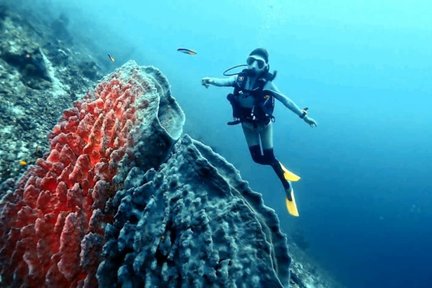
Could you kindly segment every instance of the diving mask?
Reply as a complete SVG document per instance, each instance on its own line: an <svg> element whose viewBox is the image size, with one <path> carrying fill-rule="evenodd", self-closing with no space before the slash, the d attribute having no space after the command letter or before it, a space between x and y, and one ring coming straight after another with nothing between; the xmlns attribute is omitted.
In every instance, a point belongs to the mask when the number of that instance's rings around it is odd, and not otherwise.
<svg viewBox="0 0 432 288"><path fill-rule="evenodd" d="M262 69L265 67L266 63L261 57L251 56L249 56L246 61L246 63L250 66L251 66L255 63L253 62L257 62L257 68L261 70Z"/></svg>

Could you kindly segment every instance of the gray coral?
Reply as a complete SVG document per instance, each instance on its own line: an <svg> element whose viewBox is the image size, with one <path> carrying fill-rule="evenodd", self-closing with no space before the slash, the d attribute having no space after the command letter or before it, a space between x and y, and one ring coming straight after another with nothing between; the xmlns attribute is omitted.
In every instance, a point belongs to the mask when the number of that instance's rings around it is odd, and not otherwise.
<svg viewBox="0 0 432 288"><path fill-rule="evenodd" d="M251 191L246 182L241 179L237 170L207 146L184 135L175 145L168 159L158 171L151 169L144 174L136 167L130 171L123 189L118 192L110 205L117 211L113 224L106 227L107 242L104 247L103 255L105 259L98 268L98 281L102 287L180 287L282 287L288 285L290 260L287 249L286 237L280 232L278 219L273 211L264 205L260 194Z"/></svg>

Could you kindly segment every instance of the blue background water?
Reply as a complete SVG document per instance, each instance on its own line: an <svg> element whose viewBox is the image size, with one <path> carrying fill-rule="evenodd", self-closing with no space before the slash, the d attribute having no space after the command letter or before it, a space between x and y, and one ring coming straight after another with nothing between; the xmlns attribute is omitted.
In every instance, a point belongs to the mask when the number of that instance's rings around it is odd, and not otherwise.
<svg viewBox="0 0 432 288"><path fill-rule="evenodd" d="M77 1L40 1L56 12L65 11L70 15L70 29L87 34L98 43L101 54L110 53L116 57L118 65L131 58L143 65L156 65L167 75L172 85L172 90L187 114L187 132L208 144L237 166L254 189L263 193L266 203L278 212L284 231L289 235L297 234L308 243L307 254L347 287L432 287L432 228L432 186L430 179L432 168L432 87L432 5L430 1L283 1L227 1L174 1ZM277 157L288 167L302 176L302 180L294 185L301 217L297 219L289 217L285 210L282 187L270 168L252 164L240 127L226 126L231 110L225 96L231 89L212 87L205 89L199 84L203 76L221 76L222 71L233 65L243 63L250 51L258 46L269 50L271 68L279 71L275 82L281 90L301 107L310 106L310 116L318 121L319 127L312 129L279 103L276 109L275 137L274 142ZM191 56L176 52L177 47L195 48L199 55Z"/></svg>

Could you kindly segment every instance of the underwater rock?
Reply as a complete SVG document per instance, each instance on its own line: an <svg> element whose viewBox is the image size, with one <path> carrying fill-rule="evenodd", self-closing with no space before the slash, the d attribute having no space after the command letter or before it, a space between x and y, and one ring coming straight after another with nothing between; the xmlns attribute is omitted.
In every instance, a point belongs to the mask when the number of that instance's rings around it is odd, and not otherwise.
<svg viewBox="0 0 432 288"><path fill-rule="evenodd" d="M0 4L0 33L1 37L0 46L0 183L9 178L17 180L27 167L19 164L22 160L30 165L34 164L37 158L34 152L41 151L45 153L48 149L47 135L66 108L71 107L73 101L78 100L77 95L84 95L89 87L94 87L96 79L101 79L102 75L98 63L93 65L92 79L85 77L79 65L84 62L91 63L95 60L86 52L83 43L66 44L51 33L49 17L33 9L33 5L23 5L25 9L17 9L15 0Z"/></svg>
<svg viewBox="0 0 432 288"><path fill-rule="evenodd" d="M161 165L159 170L150 169L145 174L136 167L130 170L122 189L117 192L109 205L117 209L113 223L107 226L106 241L103 253L104 260L98 270L99 284L104 287L287 287L289 277L288 266L290 262L287 247L286 238L280 231L278 219L274 211L264 206L261 195L251 190L235 168L205 145L185 135L176 143L167 161Z"/></svg>
<svg viewBox="0 0 432 288"><path fill-rule="evenodd" d="M3 28L3 23L6 18L8 14L8 7L4 4L0 4L0 33Z"/></svg>
<svg viewBox="0 0 432 288"><path fill-rule="evenodd" d="M44 285L53 287L78 286L94 287L96 280L95 276L103 241L103 228L113 215L104 212L106 200L116 192L116 184L113 180L114 175L121 184L117 171L119 166L135 166L136 157L132 150L138 147L144 148L140 155L150 155L152 151L159 151L153 161L160 162L159 157L165 158L172 143L180 136L184 118L183 113L169 93L167 81L155 68L147 67L144 74L135 63L131 62L107 77L92 92L87 94L83 101L76 102L73 108L65 111L62 118L50 134L50 153L43 159L38 159L35 166L31 167L18 183L16 190L7 192L0 204L0 253L1 285L39 287ZM154 135L160 137L152 141L146 141L146 145L134 145L141 142L143 136Z"/></svg>
<svg viewBox="0 0 432 288"><path fill-rule="evenodd" d="M83 75L89 79L95 81L99 77L98 72L99 70L95 62L83 62L79 64L79 66Z"/></svg>
<svg viewBox="0 0 432 288"><path fill-rule="evenodd" d="M3 196L3 195L9 192L11 192L15 190L15 181L11 178L7 179L7 180L0 183L0 200Z"/></svg>
<svg viewBox="0 0 432 288"><path fill-rule="evenodd" d="M288 285L290 260L285 235L281 233L276 213L264 205L260 194L251 191L236 169L204 144L182 135L184 114L170 93L168 82L158 70L152 67L139 67L132 61L104 78L93 91L64 113L50 135L50 153L37 161L18 182L14 191L9 190L0 203L0 286L53 287L156 287L166 286L193 287L283 287Z"/></svg>
<svg viewBox="0 0 432 288"><path fill-rule="evenodd" d="M22 82L35 89L44 89L39 86L34 84L30 85L31 81L35 83L39 83L43 81L51 81L40 49L36 47L34 50L10 51L6 51L2 53L0 57L6 62L10 65L15 66L22 76Z"/></svg>

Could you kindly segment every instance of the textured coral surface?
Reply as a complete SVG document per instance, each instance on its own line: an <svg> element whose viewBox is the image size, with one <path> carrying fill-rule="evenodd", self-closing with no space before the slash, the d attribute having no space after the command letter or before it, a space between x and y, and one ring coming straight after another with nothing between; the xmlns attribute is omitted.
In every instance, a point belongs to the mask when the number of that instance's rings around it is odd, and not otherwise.
<svg viewBox="0 0 432 288"><path fill-rule="evenodd" d="M168 160L161 165L158 171L151 169L144 173L138 166L130 170L122 188L118 191L111 204L117 211L114 222L106 227L106 243L103 249L104 260L98 268L98 280L102 287L275 287L287 287L289 279L288 267L290 263L285 236L281 233L278 220L274 211L265 206L260 194L251 191L246 182L241 179L237 170L208 147L186 135L175 144Z"/></svg>
<svg viewBox="0 0 432 288"><path fill-rule="evenodd" d="M20 181L16 191L7 195L1 202L0 248L2 284L22 284L26 286L39 287L45 285L53 287L79 286L84 284L90 287L96 286L95 271L99 262L99 256L103 242L104 226L114 216L104 210L106 201L115 191L116 187L112 180L117 171L118 166L126 151L132 144L131 131L139 122L137 108L143 114L148 104L145 99L137 100L149 90L148 84L139 77L138 67L127 67L113 74L98 85L93 92L88 94L83 101L76 102L73 108L66 111L50 135L50 153L45 159L39 159Z"/></svg>
<svg viewBox="0 0 432 288"><path fill-rule="evenodd" d="M233 166L206 146L182 133L184 114L170 93L168 82L157 69L150 67L139 67L132 61L101 81L98 86L73 108L66 111L50 135L51 151L25 174L15 191L9 191L0 203L0 286L27 287L281 287L289 285L289 258L285 234L281 233L278 219L274 211L265 206L260 194L252 191Z"/></svg>
<svg viewBox="0 0 432 288"><path fill-rule="evenodd" d="M72 102L77 100L77 96L85 93L102 75L102 71L92 59L93 53L89 53L84 46L91 44L76 40L72 41L72 35L68 34L65 28L65 23L61 23L60 19L54 21L52 28L49 13L44 9L39 10L34 6L38 4L33 1L31 6L25 5L23 1L10 0L0 0L0 130L0 183L9 178L16 180L24 173L27 168L25 164L18 165L22 160L31 165L49 149L49 144L46 136L52 129L64 110L70 107ZM60 30L65 33L55 33Z"/></svg>

